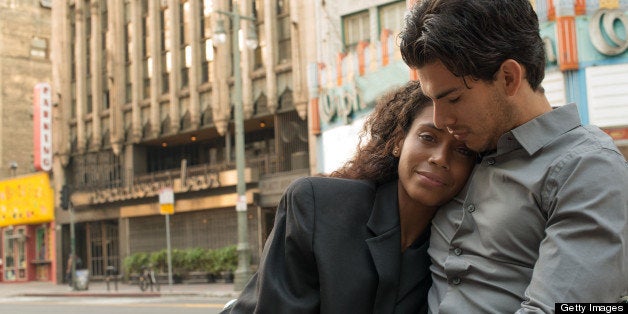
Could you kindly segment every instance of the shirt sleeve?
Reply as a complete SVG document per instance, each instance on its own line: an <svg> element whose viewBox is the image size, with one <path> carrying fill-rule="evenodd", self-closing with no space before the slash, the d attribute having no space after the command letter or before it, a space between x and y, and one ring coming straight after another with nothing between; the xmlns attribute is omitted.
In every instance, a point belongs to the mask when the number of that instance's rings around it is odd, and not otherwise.
<svg viewBox="0 0 628 314"><path fill-rule="evenodd" d="M313 239L315 216L315 205L312 185L308 179L304 178L296 181L288 187L279 204L277 210L274 227L266 243L257 272L246 285L243 291L235 303L220 313L319 313L320 301L318 274L313 249Z"/></svg>
<svg viewBox="0 0 628 314"><path fill-rule="evenodd" d="M556 302L617 302L620 297L628 292L628 227L628 165L623 157L613 150L602 149L589 152L574 152L552 167L548 175L542 206L547 212L546 234L539 248L539 257L535 265L531 281L525 292L525 299L517 313L553 313Z"/></svg>

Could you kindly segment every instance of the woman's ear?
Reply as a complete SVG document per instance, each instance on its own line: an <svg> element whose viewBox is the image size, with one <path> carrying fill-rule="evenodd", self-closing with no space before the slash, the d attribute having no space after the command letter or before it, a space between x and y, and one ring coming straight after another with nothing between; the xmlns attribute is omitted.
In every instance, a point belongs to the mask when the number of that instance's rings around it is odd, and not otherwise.
<svg viewBox="0 0 628 314"><path fill-rule="evenodd" d="M393 149L392 154L395 157L400 157L401 151L403 144L404 140L402 137L402 139L398 141L396 145L395 145Z"/></svg>
<svg viewBox="0 0 628 314"><path fill-rule="evenodd" d="M507 59L501 64L499 71L498 80L502 81L505 91L508 96L512 96L516 94L519 90L524 79L525 74L525 70L522 65L518 62L512 59Z"/></svg>

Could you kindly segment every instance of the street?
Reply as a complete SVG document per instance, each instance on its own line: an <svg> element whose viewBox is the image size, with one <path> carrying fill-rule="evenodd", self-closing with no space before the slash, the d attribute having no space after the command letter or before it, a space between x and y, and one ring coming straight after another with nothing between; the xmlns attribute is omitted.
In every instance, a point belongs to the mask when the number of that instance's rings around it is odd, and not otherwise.
<svg viewBox="0 0 628 314"><path fill-rule="evenodd" d="M0 306L2 314L80 314L84 313L97 314L141 314L145 313L156 314L176 313L203 314L214 314L220 311L229 298L190 296L164 296L160 297L122 297L116 298L104 297L0 297Z"/></svg>

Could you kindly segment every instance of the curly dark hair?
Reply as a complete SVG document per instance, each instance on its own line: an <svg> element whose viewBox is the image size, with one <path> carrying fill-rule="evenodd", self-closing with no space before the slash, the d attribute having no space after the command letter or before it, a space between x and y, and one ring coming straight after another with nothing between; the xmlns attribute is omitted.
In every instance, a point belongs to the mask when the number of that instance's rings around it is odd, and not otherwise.
<svg viewBox="0 0 628 314"><path fill-rule="evenodd" d="M366 120L361 133L357 150L352 159L339 169L334 172L329 176L353 179L369 180L379 184L398 179L398 168L399 158L392 155L392 151L405 137L417 115L432 104L429 98L423 94L418 81L410 81L404 85L388 92L379 98L375 107Z"/></svg>
<svg viewBox="0 0 628 314"><path fill-rule="evenodd" d="M545 74L545 56L544 45L540 36L538 18L529 0L424 0L417 3L406 16L404 26L399 36L401 53L404 61L412 68L418 68L435 61L440 60L455 76L467 76L489 82L495 80L494 76L503 62L508 59L516 60L525 67L527 80L533 90L538 90Z"/></svg>

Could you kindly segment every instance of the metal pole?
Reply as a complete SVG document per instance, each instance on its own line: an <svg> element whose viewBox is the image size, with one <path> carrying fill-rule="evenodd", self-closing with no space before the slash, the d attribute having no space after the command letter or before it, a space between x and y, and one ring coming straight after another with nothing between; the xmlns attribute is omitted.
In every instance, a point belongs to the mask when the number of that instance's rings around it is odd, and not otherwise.
<svg viewBox="0 0 628 314"><path fill-rule="evenodd" d="M242 83L239 44L239 35L241 16L240 17L237 2L232 5L232 16L233 27L232 40L233 62L234 84L234 105L235 139L235 147L237 178L237 196L236 207L237 217L238 239L237 252L238 250L238 266L234 275L234 290L239 291L243 289L251 274L249 269L250 261L250 251L248 241L248 229L247 212L246 189L244 174L245 162L244 135L243 106L241 98L242 90Z"/></svg>
<svg viewBox="0 0 628 314"><path fill-rule="evenodd" d="M166 214L165 217L166 226L167 248L167 253L168 275L168 282L170 291L172 291L173 278L172 275L172 265L171 246L169 220L169 214Z"/></svg>
<svg viewBox="0 0 628 314"><path fill-rule="evenodd" d="M77 257L76 259L75 240L75 230L74 213L73 206L72 202L69 202L70 221L71 253L71 281L73 290L77 290L76 281L76 265Z"/></svg>

